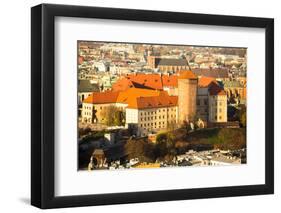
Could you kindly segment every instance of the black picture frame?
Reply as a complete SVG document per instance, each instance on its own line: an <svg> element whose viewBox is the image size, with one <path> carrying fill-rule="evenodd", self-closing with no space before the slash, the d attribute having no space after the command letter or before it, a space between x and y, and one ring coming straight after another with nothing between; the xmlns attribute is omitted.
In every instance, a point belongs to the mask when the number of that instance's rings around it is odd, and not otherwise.
<svg viewBox="0 0 281 213"><path fill-rule="evenodd" d="M106 8L98 7L73 6L46 4L42 4L31 8L31 204L37 207L45 209L50 208L69 207L114 204L148 202L205 198L213 198L233 196L244 196L251 195L270 194L274 193L274 20L269 18L262 18L216 15L185 13L157 11ZM54 195L55 183L54 158L55 108L54 61L55 57L54 36L54 24L55 18L60 16L67 17L94 18L120 20L191 24L246 27L255 28L261 28L265 29L266 35L265 62L265 83L266 87L265 108L266 120L265 129L265 184L257 185L235 186L230 186L210 188L186 189L121 193L104 194L63 196L57 197Z"/></svg>

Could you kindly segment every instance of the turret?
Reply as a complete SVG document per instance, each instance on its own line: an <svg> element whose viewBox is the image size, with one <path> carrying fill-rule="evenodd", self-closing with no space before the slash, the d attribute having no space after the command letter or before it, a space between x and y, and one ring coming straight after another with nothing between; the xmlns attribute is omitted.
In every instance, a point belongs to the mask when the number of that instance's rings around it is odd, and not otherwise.
<svg viewBox="0 0 281 213"><path fill-rule="evenodd" d="M192 119L193 119L196 114L197 89L198 80L197 76L191 71L190 70L186 71L181 71L178 77L178 98L179 118L179 122L181 125L184 121L188 121Z"/></svg>

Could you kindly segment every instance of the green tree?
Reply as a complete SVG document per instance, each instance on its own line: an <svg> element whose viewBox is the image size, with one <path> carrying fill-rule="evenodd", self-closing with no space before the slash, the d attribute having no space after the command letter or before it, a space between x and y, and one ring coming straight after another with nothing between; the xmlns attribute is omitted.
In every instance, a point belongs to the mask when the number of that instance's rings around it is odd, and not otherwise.
<svg viewBox="0 0 281 213"><path fill-rule="evenodd" d="M240 122L242 126L242 127L246 127L246 112L243 112L240 117Z"/></svg>
<svg viewBox="0 0 281 213"><path fill-rule="evenodd" d="M107 106L109 107L104 107L102 111L101 112L101 116L103 120L104 121L102 122L108 126L120 126L125 124L125 113L119 109L115 106Z"/></svg>
<svg viewBox="0 0 281 213"><path fill-rule="evenodd" d="M124 147L125 151L125 152L128 156L129 159L136 158L137 158L142 162L155 162L153 150L154 149L154 145L142 139L138 140L130 139L132 140L128 140Z"/></svg>
<svg viewBox="0 0 281 213"><path fill-rule="evenodd" d="M175 156L176 155L175 142L175 136L173 133L169 132L165 133L161 133L157 135L156 139L156 143L154 152L156 157L158 158L162 158L166 156L167 155Z"/></svg>
<svg viewBox="0 0 281 213"><path fill-rule="evenodd" d="M122 111L118 110L119 111L115 111L114 114L114 125L119 126L125 125L124 124L124 113Z"/></svg>

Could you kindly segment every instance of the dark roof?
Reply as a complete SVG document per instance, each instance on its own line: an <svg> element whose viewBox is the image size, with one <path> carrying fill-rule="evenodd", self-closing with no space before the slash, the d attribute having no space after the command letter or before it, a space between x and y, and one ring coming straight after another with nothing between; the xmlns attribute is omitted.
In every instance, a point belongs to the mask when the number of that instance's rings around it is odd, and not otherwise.
<svg viewBox="0 0 281 213"><path fill-rule="evenodd" d="M192 69L193 72L198 76L203 76L215 78L226 78L230 77L228 75L228 69L203 69L197 68L199 69Z"/></svg>
<svg viewBox="0 0 281 213"><path fill-rule="evenodd" d="M159 58L156 58L155 60L156 66L188 66L187 60L185 59L171 59L161 58L163 59Z"/></svg>
<svg viewBox="0 0 281 213"><path fill-rule="evenodd" d="M209 87L209 94L213 96L216 95L226 95L226 92L218 85L214 82L212 82Z"/></svg>
<svg viewBox="0 0 281 213"><path fill-rule="evenodd" d="M91 84L89 80L79 80L78 85L78 92L95 92L99 91L99 86L96 84Z"/></svg>

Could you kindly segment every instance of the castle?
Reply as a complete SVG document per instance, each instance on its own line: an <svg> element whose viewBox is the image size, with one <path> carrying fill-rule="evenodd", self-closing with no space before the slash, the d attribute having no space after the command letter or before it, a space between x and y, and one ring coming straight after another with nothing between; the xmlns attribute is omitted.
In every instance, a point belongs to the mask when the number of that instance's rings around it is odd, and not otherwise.
<svg viewBox="0 0 281 213"><path fill-rule="evenodd" d="M109 107L113 107L125 113L125 123L128 128L133 128L137 136L146 136L151 133L156 133L162 130L172 129L181 125L186 122L196 119L202 121L202 127L210 123L220 123L227 122L227 95L215 79L202 76L199 78L190 70L179 71L173 75L147 74L131 74L119 79L112 87L112 91L100 92L94 92L82 102L82 122L87 123L104 123L103 110Z"/></svg>

